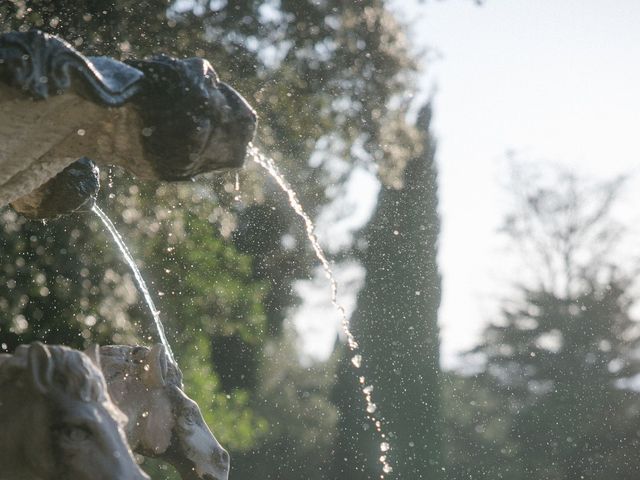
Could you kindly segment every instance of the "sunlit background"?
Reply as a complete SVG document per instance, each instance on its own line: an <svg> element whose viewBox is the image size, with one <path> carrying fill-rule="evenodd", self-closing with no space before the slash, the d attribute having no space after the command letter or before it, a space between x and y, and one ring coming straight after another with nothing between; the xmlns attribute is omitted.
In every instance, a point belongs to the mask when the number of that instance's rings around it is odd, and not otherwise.
<svg viewBox="0 0 640 480"><path fill-rule="evenodd" d="M607 1L501 0L487 2L479 8L464 0L426 2L418 6L402 2L408 19L415 18L411 34L418 45L428 50L427 72L421 81L423 92L434 94L434 126L438 141L443 228L440 258L444 283L440 322L442 326L444 361L449 366L455 354L471 345L485 322L495 311L495 288L518 279L513 270L505 267L504 253L496 236L505 212L506 157L510 151L525 159L563 165L581 175L608 178L621 174L635 175L640 167L640 144L636 128L640 121L640 68L636 59L640 57L640 3L633 0ZM628 201L640 206L637 182L636 177L628 187ZM630 222L640 218L640 207L624 215Z"/></svg>
<svg viewBox="0 0 640 480"><path fill-rule="evenodd" d="M637 174L640 167L640 144L637 129L640 119L640 28L640 3L633 0L608 1L500 0L484 2L481 7L468 0L418 1L396 1L393 7L409 26L409 38L425 70L419 79L420 91L416 104L431 97L434 108L434 130L437 140L442 228L439 259L443 277L443 297L440 312L442 363L446 369L461 364L457 354L469 350L477 341L484 326L498 314L498 304L525 272L517 268L517 259L510 257L499 232L508 208L508 171L510 158L560 166L592 179L609 179L623 174L631 177L613 214L622 217L632 235L640 217L640 197ZM304 349L322 358L329 354L333 345L333 329L323 330L333 315L323 296L312 306L309 302L298 318L302 333L307 333ZM353 219L356 226L373 206L377 189L371 177L363 176L354 188L359 208ZM342 226L329 223L321 224L321 236L328 237ZM638 252L630 242L629 257ZM358 276L351 271L344 279Z"/></svg>

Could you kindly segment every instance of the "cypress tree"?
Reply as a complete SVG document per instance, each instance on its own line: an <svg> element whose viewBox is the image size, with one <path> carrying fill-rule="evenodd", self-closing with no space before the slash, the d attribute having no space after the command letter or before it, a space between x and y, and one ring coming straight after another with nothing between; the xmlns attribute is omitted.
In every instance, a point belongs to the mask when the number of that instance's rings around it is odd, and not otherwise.
<svg viewBox="0 0 640 480"><path fill-rule="evenodd" d="M366 245L361 253L361 261L366 270L365 284L359 296L352 324L361 347L364 360L362 371L374 387L373 394L392 448L388 453L393 469L392 478L430 479L437 478L440 470L441 436L439 353L437 314L441 296L441 283L437 263L437 241L440 228L437 194L437 175L434 140L429 132L431 109L426 105L418 117L418 126L422 133L422 152L407 162L401 188L383 187L376 210L370 223L363 232ZM369 479L378 477L380 473L381 440L365 417L360 394L349 364L351 355L347 352L343 360L334 397L340 411L340 430L335 453L334 478Z"/></svg>

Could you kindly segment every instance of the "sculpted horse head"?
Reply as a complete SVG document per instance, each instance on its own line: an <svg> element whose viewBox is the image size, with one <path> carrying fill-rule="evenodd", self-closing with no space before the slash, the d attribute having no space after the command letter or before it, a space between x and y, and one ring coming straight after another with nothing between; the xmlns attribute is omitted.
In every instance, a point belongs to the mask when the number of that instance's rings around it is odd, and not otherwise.
<svg viewBox="0 0 640 480"><path fill-rule="evenodd" d="M124 432L125 416L111 401L104 378L98 365L99 359L97 349L93 350L93 359L84 353L63 346L47 346L37 342L17 348L15 355L0 355L0 480L144 480L149 478L138 467L127 444Z"/></svg>
<svg viewBox="0 0 640 480"><path fill-rule="evenodd" d="M177 366L170 361L162 345L158 344L150 348L140 346L134 347L122 345L102 346L100 350L102 368L112 397L130 419L127 429L127 436L133 450L140 454L165 460L177 469L183 480L228 480L229 455L218 442L206 424L198 405L183 392L182 374Z"/></svg>

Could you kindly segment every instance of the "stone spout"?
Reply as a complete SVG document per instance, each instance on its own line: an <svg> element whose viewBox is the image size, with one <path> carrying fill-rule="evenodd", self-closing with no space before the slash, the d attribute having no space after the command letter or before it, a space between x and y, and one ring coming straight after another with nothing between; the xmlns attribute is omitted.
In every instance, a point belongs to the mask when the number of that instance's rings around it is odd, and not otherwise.
<svg viewBox="0 0 640 480"><path fill-rule="evenodd" d="M35 30L0 35L0 207L12 202L19 210L26 205L30 216L41 218L38 209L33 207L44 197L40 187L81 157L88 157L100 165L119 165L141 178L169 181L188 180L201 173L239 168L243 165L248 143L252 140L257 124L256 114L246 100L230 86L220 81L212 66L202 58L176 59L163 55L124 63L108 57L85 57L62 39ZM46 211L47 217L79 207L75 201L63 211ZM44 189L51 195L57 187L50 185Z"/></svg>
<svg viewBox="0 0 640 480"><path fill-rule="evenodd" d="M67 167L59 173L32 192L13 201L11 205L15 210L30 219L52 219L64 214L75 212L88 211L93 207L100 187L99 171L96 165L90 160L86 158L82 158Z"/></svg>

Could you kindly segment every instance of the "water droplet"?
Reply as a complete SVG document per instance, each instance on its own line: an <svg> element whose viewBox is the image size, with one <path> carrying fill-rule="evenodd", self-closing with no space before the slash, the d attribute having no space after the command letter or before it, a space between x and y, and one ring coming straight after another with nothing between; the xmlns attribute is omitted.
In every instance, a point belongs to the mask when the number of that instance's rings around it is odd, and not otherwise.
<svg viewBox="0 0 640 480"><path fill-rule="evenodd" d="M355 368L360 368L362 363L362 356L359 354L357 354L352 357L351 361Z"/></svg>
<svg viewBox="0 0 640 480"><path fill-rule="evenodd" d="M373 390L373 386L371 385L368 386L363 388L363 390L362 390L365 395L369 395L371 394Z"/></svg>
<svg viewBox="0 0 640 480"><path fill-rule="evenodd" d="M78 128L77 133L80 136L84 136L86 133L87 132L83 129L79 129Z"/></svg>
<svg viewBox="0 0 640 480"><path fill-rule="evenodd" d="M383 472L386 473L390 473L394 470L393 469L390 465L387 464L383 466Z"/></svg>
<svg viewBox="0 0 640 480"><path fill-rule="evenodd" d="M377 408L376 404L372 403L369 403L367 406L366 411L371 414L375 412L377 409Z"/></svg>
<svg viewBox="0 0 640 480"><path fill-rule="evenodd" d="M382 442L380 445L380 450L383 452L387 452L390 448L390 446L388 442Z"/></svg>
<svg viewBox="0 0 640 480"><path fill-rule="evenodd" d="M142 412L141 416L144 418L148 417L149 413L148 411L143 411L145 412Z"/></svg>

